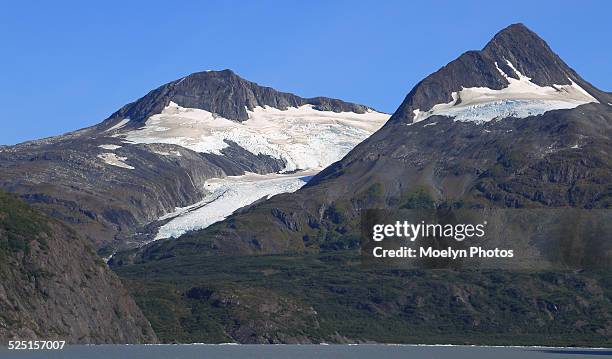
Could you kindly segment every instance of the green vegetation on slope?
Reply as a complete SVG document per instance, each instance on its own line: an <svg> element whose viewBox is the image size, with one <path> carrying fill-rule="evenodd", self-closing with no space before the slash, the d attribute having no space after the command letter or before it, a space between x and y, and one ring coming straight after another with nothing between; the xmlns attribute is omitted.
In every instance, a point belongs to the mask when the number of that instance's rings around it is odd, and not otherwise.
<svg viewBox="0 0 612 359"><path fill-rule="evenodd" d="M363 342L485 344L508 345L557 345L612 346L612 279L608 273L524 273L433 270L374 270L363 267L356 253L336 251L314 255L286 255L219 257L198 255L184 256L117 268L117 272L125 281L163 342L224 342L263 343L296 342Z"/></svg>
<svg viewBox="0 0 612 359"><path fill-rule="evenodd" d="M47 245L46 241L38 234L49 232L49 228L47 223L48 219L29 207L26 203L22 202L12 195L0 191L0 257L18 251L27 253L29 250L28 242L35 238L44 249Z"/></svg>

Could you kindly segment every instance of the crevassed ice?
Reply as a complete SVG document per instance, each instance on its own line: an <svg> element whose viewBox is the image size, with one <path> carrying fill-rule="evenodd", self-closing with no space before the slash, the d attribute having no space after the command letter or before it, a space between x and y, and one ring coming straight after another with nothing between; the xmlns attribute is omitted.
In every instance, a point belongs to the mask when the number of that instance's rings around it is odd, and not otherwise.
<svg viewBox="0 0 612 359"><path fill-rule="evenodd" d="M506 60L507 63L517 75L519 79L512 78L502 71L496 62L497 70L506 78L509 83L507 87L500 90L496 90L484 87L463 88L460 92L452 92L452 102L437 104L429 111L414 110L414 122L422 121L433 115L439 115L453 117L455 121L466 121L478 123L482 123L496 119L511 117L522 118L542 114L550 110L575 108L580 105L592 102L598 102L594 97L569 78L571 85L540 86L532 82L530 77L525 76L514 67L511 62Z"/></svg>
<svg viewBox="0 0 612 359"><path fill-rule="evenodd" d="M208 195L199 202L188 207L176 208L174 212L161 217L160 220L171 220L159 228L155 240L177 237L191 230L203 229L216 222L223 220L237 209L250 204L264 197L268 198L276 194L296 191L306 183L315 172L311 171L291 174L275 174L261 175L250 173L240 176L233 176L208 180L205 185Z"/></svg>
<svg viewBox="0 0 612 359"><path fill-rule="evenodd" d="M206 182L207 196L201 201L188 207L179 208L159 220L170 220L159 229L155 239L177 237L190 230L202 229L227 217L237 209L252 203L261 198L268 198L276 194L295 191L304 185L311 175L342 157L356 145L381 127L389 118L388 114L371 111L361 114L347 112L317 111L310 105L280 110L269 107L257 107L251 111L247 110L249 119L241 123L229 120L204 110L180 107L172 101L161 113L150 117L142 128L121 133L127 143L163 143L179 145L198 152L218 154L228 146L226 140L232 141L253 154L265 154L285 161L285 171L303 170L297 173L260 175L248 174L241 176L211 179ZM167 152L156 152L165 156Z"/></svg>
<svg viewBox="0 0 612 359"><path fill-rule="evenodd" d="M143 128L127 132L124 136L126 140L135 143L165 143L179 145L198 152L220 154L222 149L228 147L226 140L233 141L251 153L268 155L286 161L285 171L322 168L338 160L355 146L381 127L389 118L388 114L371 111L361 114L346 112L319 111L308 105L284 110L268 107L257 107L252 111L248 111L249 119L241 123L223 118L204 110L180 107L172 101L161 113L150 117Z"/></svg>

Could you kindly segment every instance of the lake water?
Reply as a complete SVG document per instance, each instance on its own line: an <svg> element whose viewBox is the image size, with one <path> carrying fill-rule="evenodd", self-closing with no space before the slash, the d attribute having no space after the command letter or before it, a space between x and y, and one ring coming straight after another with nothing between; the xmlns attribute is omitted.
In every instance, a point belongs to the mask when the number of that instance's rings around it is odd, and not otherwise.
<svg viewBox="0 0 612 359"><path fill-rule="evenodd" d="M193 358L216 359L312 359L367 359L371 358L382 359L436 359L441 358L464 359L547 359L612 358L612 349L541 348L501 347L439 346L381 345L112 345L78 346L67 346L63 351L9 351L4 347L0 349L0 358L46 358L110 359L118 358L141 359L182 359Z"/></svg>

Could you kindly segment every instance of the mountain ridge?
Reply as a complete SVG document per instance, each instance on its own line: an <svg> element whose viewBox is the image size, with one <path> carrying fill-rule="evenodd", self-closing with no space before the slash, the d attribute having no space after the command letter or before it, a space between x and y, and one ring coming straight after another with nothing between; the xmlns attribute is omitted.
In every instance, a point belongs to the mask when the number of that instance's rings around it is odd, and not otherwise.
<svg viewBox="0 0 612 359"><path fill-rule="evenodd" d="M242 78L229 69L219 71L208 71L196 72L158 87L139 99L122 107L99 125L99 128L110 128L119 121L129 118L131 123L127 123L128 127L138 126L151 116L160 113L171 101L182 107L200 109L208 111L230 120L241 122L248 119L247 109L252 111L257 106L261 107L270 106L284 111L289 107L297 107L309 104L315 109L323 111L364 113L373 108L326 97L303 98L288 92L282 92L269 87L260 85Z"/></svg>

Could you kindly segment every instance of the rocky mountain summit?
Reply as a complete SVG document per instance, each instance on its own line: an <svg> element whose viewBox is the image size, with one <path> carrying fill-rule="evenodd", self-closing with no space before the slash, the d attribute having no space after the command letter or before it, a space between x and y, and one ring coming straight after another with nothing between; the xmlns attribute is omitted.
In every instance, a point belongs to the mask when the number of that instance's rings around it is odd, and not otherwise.
<svg viewBox="0 0 612 359"><path fill-rule="evenodd" d="M539 99L546 100L558 99L575 100L585 103L598 102L606 104L609 100L609 94L597 89L583 79L549 48L546 42L522 24L514 24L497 33L489 43L480 51L468 51L420 82L411 90L393 116L394 121L412 122L422 120L425 114L437 105L450 103L456 106L470 99L466 89L490 90L480 95L489 95L486 101ZM547 97L544 88L554 89L553 95ZM511 85L520 83L522 86L513 91Z"/></svg>
<svg viewBox="0 0 612 359"><path fill-rule="evenodd" d="M322 111L363 113L371 109L366 106L349 103L340 100L323 97L305 99L290 93L281 92L269 87L264 87L252 82L243 79L227 68L221 71L210 71L198 72L166 84L152 91L140 99L123 107L98 126L102 129L108 129L118 121L129 118L131 122L130 127L143 124L151 116L160 113L171 101L184 108L191 108L205 110L216 114L224 118L240 122L248 120L247 110L252 110L257 107L269 106L283 111L290 107L298 107L310 104L316 109Z"/></svg>

